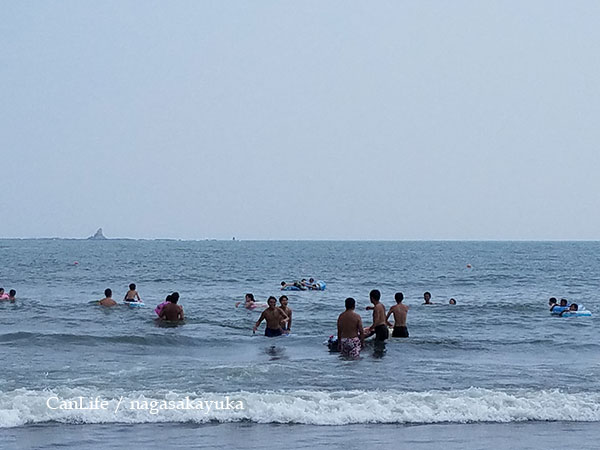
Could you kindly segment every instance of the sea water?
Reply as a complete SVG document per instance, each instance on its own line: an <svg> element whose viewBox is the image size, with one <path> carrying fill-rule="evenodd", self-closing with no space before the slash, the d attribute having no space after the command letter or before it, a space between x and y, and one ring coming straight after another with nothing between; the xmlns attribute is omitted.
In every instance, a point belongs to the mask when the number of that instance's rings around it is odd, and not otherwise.
<svg viewBox="0 0 600 450"><path fill-rule="evenodd" d="M0 302L0 447L25 442L24 449L50 442L80 448L143 444L152 430L161 430L150 442L189 442L181 435L201 437L206 448L231 447L233 440L247 447L266 447L265 432L299 448L338 445L351 448L363 439L391 445L399 435L418 447L484 448L482 435L497 447L561 448L562 436L584 448L591 433L597 439L600 417L600 342L598 333L600 269L600 242L396 242L262 241L0 240L0 287L17 289L16 303ZM329 352L324 343L334 331L346 297L354 297L365 325L370 325L369 290L379 289L386 309L394 304L394 293L403 291L408 307L409 339L390 339L383 352L368 344L359 360L351 361ZM251 330L260 313L233 306L250 291L260 303L280 294L279 282L311 277L328 282L326 291L286 292L293 312L292 335L266 339L263 324L255 335ZM182 326L166 326L155 320L154 306L177 290L187 318ZM133 281L147 307L104 308L93 304L109 286L120 303ZM548 297L564 297L591 310L593 317L559 318L548 314ZM423 292L431 292L433 305L423 306ZM86 408L102 401L106 408ZM60 402L76 407L58 409ZM184 407L186 401L203 407ZM468 437L453 441L461 432Z"/></svg>

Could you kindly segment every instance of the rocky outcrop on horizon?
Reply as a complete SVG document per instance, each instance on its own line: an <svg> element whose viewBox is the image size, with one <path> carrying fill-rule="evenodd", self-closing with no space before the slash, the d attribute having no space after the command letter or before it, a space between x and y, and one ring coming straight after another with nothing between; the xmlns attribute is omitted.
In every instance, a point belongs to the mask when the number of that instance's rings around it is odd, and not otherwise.
<svg viewBox="0 0 600 450"><path fill-rule="evenodd" d="M92 240L103 240L107 239L103 234L102 228L99 228L94 235L87 238L87 239Z"/></svg>

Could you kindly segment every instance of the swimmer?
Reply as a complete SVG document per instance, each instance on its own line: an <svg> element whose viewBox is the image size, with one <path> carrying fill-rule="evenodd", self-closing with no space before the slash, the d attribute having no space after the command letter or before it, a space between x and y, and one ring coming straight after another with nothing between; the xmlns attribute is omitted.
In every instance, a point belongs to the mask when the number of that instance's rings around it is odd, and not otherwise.
<svg viewBox="0 0 600 450"><path fill-rule="evenodd" d="M386 324L387 323L385 306L380 301L381 294L379 290L374 289L369 293L370 300L373 305L373 324L369 328L367 337L375 334L375 342L382 342L389 338L389 331Z"/></svg>
<svg viewBox="0 0 600 450"><path fill-rule="evenodd" d="M109 307L115 306L117 305L117 301L116 303L112 298L112 291L110 288L106 288L104 292L105 296L106 297L99 301L99 305Z"/></svg>
<svg viewBox="0 0 600 450"><path fill-rule="evenodd" d="M258 307L260 307L264 308L269 306L263 303L256 303L256 302L252 293L247 293L245 296L244 307L249 310L253 310ZM236 302L235 307L237 308L243 302Z"/></svg>
<svg viewBox="0 0 600 450"><path fill-rule="evenodd" d="M8 300L8 294L6 294L4 288L0 288L0 300Z"/></svg>
<svg viewBox="0 0 600 450"><path fill-rule="evenodd" d="M345 303L346 310L339 315L337 322L338 348L342 355L348 357L355 359L359 357L361 349L364 345L364 338L365 336L361 317L354 311L355 307L355 300L352 298L346 298Z"/></svg>
<svg viewBox="0 0 600 450"><path fill-rule="evenodd" d="M288 298L286 295L282 295L279 299L280 304L279 309L289 318L288 323L282 322L282 328L284 333L288 334L291 332L292 314L292 310L288 306Z"/></svg>
<svg viewBox="0 0 600 450"><path fill-rule="evenodd" d="M457 303L455 299L454 298L450 298L449 303L451 305L456 305Z"/></svg>
<svg viewBox="0 0 600 450"><path fill-rule="evenodd" d="M563 316L563 314L573 312L577 312L579 308L577 304L576 303L572 303L568 308L560 312L559 316Z"/></svg>
<svg viewBox="0 0 600 450"><path fill-rule="evenodd" d="M557 306L557 299L554 297L553 297L549 299L548 304L550 308L550 312L551 311Z"/></svg>
<svg viewBox="0 0 600 450"><path fill-rule="evenodd" d="M550 303L557 300L555 298L551 298L549 301L550 309L551 314L555 315L559 315L567 310L568 310L569 306L567 299L561 298L559 306L555 303Z"/></svg>
<svg viewBox="0 0 600 450"><path fill-rule="evenodd" d="M397 304L391 307L386 317L386 325L391 327L391 323L388 321L390 317L393 313L395 322L393 328L392 337L397 337L408 338L409 334L406 325L407 315L409 307L402 304L404 297L402 292L397 292L394 297L397 303Z"/></svg>
<svg viewBox="0 0 600 450"><path fill-rule="evenodd" d="M270 337L274 337L282 335L283 331L280 324L289 320L288 316L280 309L276 307L277 299L271 295L268 299L268 308L264 310L253 328L253 332L256 332L260 324L264 320L266 320L265 336Z"/></svg>
<svg viewBox="0 0 600 450"><path fill-rule="evenodd" d="M168 297L169 303L163 307L160 316L161 319L174 322L177 321L184 321L184 312L182 306L178 305L179 296L179 292L174 292Z"/></svg>
<svg viewBox="0 0 600 450"><path fill-rule="evenodd" d="M140 298L138 293L136 290L136 285L133 283L129 285L129 290L126 294L124 298L125 303L126 302L142 302L141 298Z"/></svg>
<svg viewBox="0 0 600 450"><path fill-rule="evenodd" d="M431 299L431 294L429 292L425 292L424 295L424 301L423 305L430 305L434 303L430 301Z"/></svg>
<svg viewBox="0 0 600 450"><path fill-rule="evenodd" d="M297 281L291 282L293 283L288 283L284 281L283 281L279 284L281 284L281 290L283 290L286 288L291 287L295 287L299 289L300 290L306 290L306 288L301 282Z"/></svg>
<svg viewBox="0 0 600 450"><path fill-rule="evenodd" d="M16 290L12 289L9 292L8 300L12 302L15 302L16 300Z"/></svg>

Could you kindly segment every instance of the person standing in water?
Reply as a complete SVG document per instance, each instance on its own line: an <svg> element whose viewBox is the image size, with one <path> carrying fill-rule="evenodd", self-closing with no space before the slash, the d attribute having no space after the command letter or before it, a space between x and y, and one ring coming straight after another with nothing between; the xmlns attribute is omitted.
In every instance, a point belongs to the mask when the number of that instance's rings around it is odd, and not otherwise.
<svg viewBox="0 0 600 450"><path fill-rule="evenodd" d="M162 308L160 316L161 319L173 322L178 321L184 321L184 315L183 308L177 304L179 299L179 293L174 291L168 298L169 303Z"/></svg>
<svg viewBox="0 0 600 450"><path fill-rule="evenodd" d="M389 332L387 325L385 306L380 301L381 294L379 290L375 289L369 293L370 300L373 305L373 323L369 329L368 337L375 334L375 342L382 342L389 338Z"/></svg>
<svg viewBox="0 0 600 450"><path fill-rule="evenodd" d="M253 332L256 332L260 324L264 320L266 320L265 336L270 337L274 337L282 335L283 331L280 324L289 320L286 314L280 309L276 307L277 299L271 295L267 300L268 308L261 313L261 315L253 328Z"/></svg>
<svg viewBox="0 0 600 450"><path fill-rule="evenodd" d="M338 348L342 355L348 357L355 359L360 356L360 352L364 344L364 331L361 317L355 311L355 300L352 298L346 298L345 303L346 310L338 316L337 326Z"/></svg>
<svg viewBox="0 0 600 450"><path fill-rule="evenodd" d="M106 288L104 292L105 296L106 297L99 301L99 305L109 307L115 306L117 305L117 301L116 303L112 298L112 291L110 288Z"/></svg>
<svg viewBox="0 0 600 450"><path fill-rule="evenodd" d="M392 337L397 337L408 338L409 335L406 324L407 318L407 314L409 307L402 304L404 298L403 293L399 292L395 294L395 299L397 304L391 307L386 317L386 321L390 320L389 319L390 315L394 314L394 321L395 321L392 334ZM388 322L387 322L388 326L392 325Z"/></svg>
<svg viewBox="0 0 600 450"><path fill-rule="evenodd" d="M292 314L292 310L288 306L288 298L286 295L282 295L279 299L280 304L279 309L288 317L288 321L282 323L282 328L284 333L288 334L291 332Z"/></svg>

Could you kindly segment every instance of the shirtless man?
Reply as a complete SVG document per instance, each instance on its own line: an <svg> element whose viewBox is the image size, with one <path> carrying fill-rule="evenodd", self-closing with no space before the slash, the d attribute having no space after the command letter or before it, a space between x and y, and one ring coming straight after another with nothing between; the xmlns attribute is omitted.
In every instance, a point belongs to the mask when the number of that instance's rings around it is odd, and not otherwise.
<svg viewBox="0 0 600 450"><path fill-rule="evenodd" d="M105 296L106 297L99 301L99 305L109 307L116 306L117 304L112 298L112 290L108 288L104 291Z"/></svg>
<svg viewBox="0 0 600 450"><path fill-rule="evenodd" d="M403 293L399 292L395 294L395 299L397 304L391 307L386 317L386 321L390 320L389 319L390 315L394 314L394 321L395 321L393 330L392 337L399 337L408 338L409 335L406 324L407 314L409 307L402 304L403 298L404 298ZM388 326L392 325L388 322L386 322Z"/></svg>
<svg viewBox="0 0 600 450"><path fill-rule="evenodd" d="M368 337L375 334L375 342L384 342L389 336L389 331L386 324L386 317L385 306L379 301L381 296L380 291L376 289L371 291L369 295L371 303L373 304L373 323L369 329Z"/></svg>
<svg viewBox="0 0 600 450"><path fill-rule="evenodd" d="M282 335L283 331L280 324L289 320L286 314L278 308L276 306L277 299L272 296L267 300L268 308L264 310L253 328L253 332L256 332L260 324L264 320L266 320L265 336L270 337L274 337Z"/></svg>
<svg viewBox="0 0 600 450"><path fill-rule="evenodd" d="M346 311L339 315L337 323L338 348L343 356L351 357L355 359L359 357L360 351L364 343L364 332L361 317L354 311L355 307L355 300L352 298L346 298L345 303Z"/></svg>
<svg viewBox="0 0 600 450"><path fill-rule="evenodd" d="M279 299L280 304L279 308L288 318L287 325L284 321L282 324L282 328L284 333L288 334L291 332L292 314L292 310L288 306L288 298L286 295L282 295Z"/></svg>
<svg viewBox="0 0 600 450"><path fill-rule="evenodd" d="M164 306L161 311L160 316L161 319L169 321L180 321L184 320L184 314L182 306L178 305L179 296L179 292L175 292L166 298L169 303Z"/></svg>

